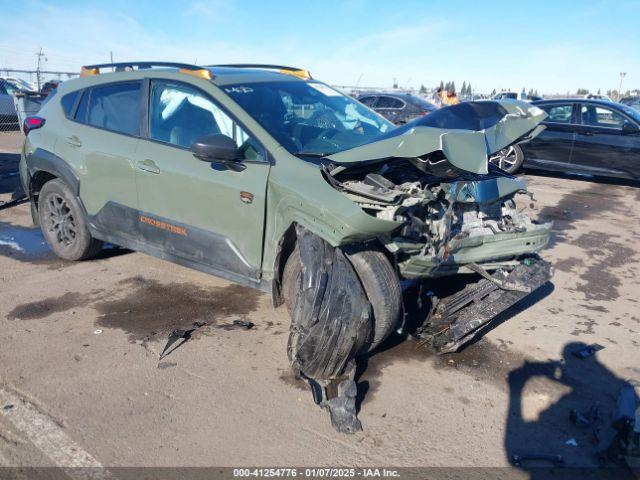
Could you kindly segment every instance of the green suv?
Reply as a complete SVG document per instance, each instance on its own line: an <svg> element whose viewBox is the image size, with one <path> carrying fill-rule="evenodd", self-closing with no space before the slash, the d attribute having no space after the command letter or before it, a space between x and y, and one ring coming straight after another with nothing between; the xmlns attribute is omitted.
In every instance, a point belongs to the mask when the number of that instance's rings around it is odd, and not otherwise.
<svg viewBox="0 0 640 480"><path fill-rule="evenodd" d="M362 104L296 68L265 65L223 65L206 67L171 63L147 62L84 66L80 78L62 83L36 116L25 120L26 137L20 167L22 184L30 197L33 217L55 254L66 260L82 260L97 254L103 241L150 254L271 293L275 306L286 303L292 318L289 356L297 373L312 381L319 404L330 405L334 424L349 417L354 358L376 347L393 331L403 328L403 289L415 280L428 278L435 293L444 276L463 274L469 281L454 294L429 296L430 308L413 333L442 353L456 350L493 317L550 279L551 267L535 255L548 243L551 225L537 225L517 209L514 196L526 192L524 182L489 164L488 156L508 146L535 137L546 114L538 108L522 102L470 102L446 108L398 128ZM332 399L325 387L337 379L345 380Z"/></svg>

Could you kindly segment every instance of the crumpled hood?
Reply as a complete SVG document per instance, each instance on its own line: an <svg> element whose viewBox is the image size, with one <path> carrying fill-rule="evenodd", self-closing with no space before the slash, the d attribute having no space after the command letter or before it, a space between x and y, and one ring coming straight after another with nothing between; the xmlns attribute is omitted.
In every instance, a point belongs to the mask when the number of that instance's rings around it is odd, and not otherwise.
<svg viewBox="0 0 640 480"><path fill-rule="evenodd" d="M543 110L526 102L516 101L480 101L462 103L458 105L444 108L396 129L370 143L328 156L328 159L337 164L397 158L418 158L425 159L425 168L429 168L430 159L426 157L433 152L441 151L445 158L436 158L435 163L447 162L458 169L478 174L488 174L488 156L522 139L527 141L539 134L545 127L538 125L548 116Z"/></svg>

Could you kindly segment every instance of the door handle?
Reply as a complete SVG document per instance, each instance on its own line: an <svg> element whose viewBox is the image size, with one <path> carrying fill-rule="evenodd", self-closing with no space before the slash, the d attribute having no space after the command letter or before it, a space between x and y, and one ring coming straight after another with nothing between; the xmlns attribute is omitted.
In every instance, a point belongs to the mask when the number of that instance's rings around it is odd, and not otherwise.
<svg viewBox="0 0 640 480"><path fill-rule="evenodd" d="M159 174L160 172L160 168L153 161L149 159L145 159L145 160L137 162L137 168L143 171L155 174Z"/></svg>
<svg viewBox="0 0 640 480"><path fill-rule="evenodd" d="M65 142L69 145L73 147L79 147L83 146L81 141L77 136L73 135L65 138Z"/></svg>
<svg viewBox="0 0 640 480"><path fill-rule="evenodd" d="M578 134L584 136L593 136L593 132L589 131L579 131Z"/></svg>

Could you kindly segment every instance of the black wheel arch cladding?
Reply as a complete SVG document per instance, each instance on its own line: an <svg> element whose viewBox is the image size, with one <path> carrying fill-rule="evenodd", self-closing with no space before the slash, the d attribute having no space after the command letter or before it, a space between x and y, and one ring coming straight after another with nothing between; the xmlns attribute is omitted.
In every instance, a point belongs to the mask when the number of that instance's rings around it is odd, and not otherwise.
<svg viewBox="0 0 640 480"><path fill-rule="evenodd" d="M34 177L39 172L45 172L58 178L61 178L70 190L73 195L78 196L79 192L79 178L75 171L70 167L68 163L58 156L44 149L38 148L33 152L27 156L27 165L30 177Z"/></svg>

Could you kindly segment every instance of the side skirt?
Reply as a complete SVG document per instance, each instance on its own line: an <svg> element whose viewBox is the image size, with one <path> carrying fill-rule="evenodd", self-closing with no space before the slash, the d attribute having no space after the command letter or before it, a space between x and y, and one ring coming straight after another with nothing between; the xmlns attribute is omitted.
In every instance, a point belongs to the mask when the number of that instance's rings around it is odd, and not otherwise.
<svg viewBox="0 0 640 480"><path fill-rule="evenodd" d="M170 253L147 243L120 235L105 232L90 226L91 235L100 240L128 249L146 254L215 276L222 278L241 285L260 290L266 293L271 293L271 282L266 282L261 279L253 279L231 272L224 271L198 262L192 261Z"/></svg>

